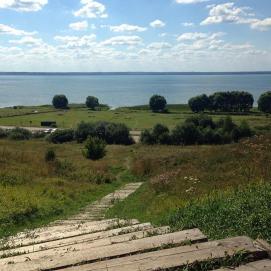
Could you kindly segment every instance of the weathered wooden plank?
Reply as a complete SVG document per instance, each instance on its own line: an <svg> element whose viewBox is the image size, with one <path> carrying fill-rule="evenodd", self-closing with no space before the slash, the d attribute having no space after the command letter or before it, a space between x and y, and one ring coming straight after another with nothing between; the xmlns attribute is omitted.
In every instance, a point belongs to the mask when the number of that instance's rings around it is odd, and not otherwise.
<svg viewBox="0 0 271 271"><path fill-rule="evenodd" d="M96 224L82 224L82 226L76 228L72 227L68 230L64 227L59 226L59 230L37 233L39 232L34 231L32 235L29 236L25 233L9 239L5 245L7 245L10 247L26 246L27 245L42 243L50 241L62 239L77 236L86 234L100 231L104 231L114 227L122 227L131 225L135 225L139 223L137 220L113 220L113 221Z"/></svg>
<svg viewBox="0 0 271 271"><path fill-rule="evenodd" d="M132 226L125 227L104 231L83 235L48 242L26 246L10 249L0 251L0 259L7 256L11 257L13 255L17 255L27 253L31 253L39 251L44 251L50 249L68 246L81 243L92 242L102 239L113 237L121 236L125 234L143 231L149 231L153 229L153 226L149 223L145 223L141 224L137 224Z"/></svg>
<svg viewBox="0 0 271 271"><path fill-rule="evenodd" d="M152 229L145 231L134 232L102 239L80 243L70 245L51 249L45 251L43 250L36 252L30 252L22 255L14 256L10 255L10 257L5 258L7 264L11 260L17 263L21 262L25 262L26 257L32 261L46 258L50 258L61 257L66 254L72 251L73 252L80 253L80 251L84 251L93 248L97 248L105 246L109 246L115 244L119 244L131 241L132 240L137 240L148 237L153 234L157 234L158 235L168 233L169 229L168 227L162 227L160 228Z"/></svg>
<svg viewBox="0 0 271 271"><path fill-rule="evenodd" d="M216 270L214 271L227 271L231 270L240 271L271 271L271 260L267 259L265 260L257 261L250 263L246 265L243 265L239 267L234 269L224 268Z"/></svg>
<svg viewBox="0 0 271 271"><path fill-rule="evenodd" d="M184 246L152 252L108 260L77 266L70 267L62 270L65 271L135 271L149 271L162 270L170 268L177 268L184 267L195 262L203 262L212 259L222 259L227 255L231 256L240 250L245 251L256 259L261 259L266 256L266 252L256 247L251 239L247 237L236 237L223 240L209 242L188 246Z"/></svg>
<svg viewBox="0 0 271 271"><path fill-rule="evenodd" d="M50 257L45 257L41 259L16 263L16 257L8 259L2 259L0 262L0 270L15 271L27 271L48 270L52 270L72 266L72 265L98 261L102 259L115 258L123 257L123 256L140 253L154 249L158 249L167 245L179 245L190 240L206 240L206 237L197 229L167 234L159 236L155 236L137 240L132 240L124 243L94 248L85 249L81 251L68 251L64 254L60 256ZM8 262L13 262L13 264L8 264Z"/></svg>

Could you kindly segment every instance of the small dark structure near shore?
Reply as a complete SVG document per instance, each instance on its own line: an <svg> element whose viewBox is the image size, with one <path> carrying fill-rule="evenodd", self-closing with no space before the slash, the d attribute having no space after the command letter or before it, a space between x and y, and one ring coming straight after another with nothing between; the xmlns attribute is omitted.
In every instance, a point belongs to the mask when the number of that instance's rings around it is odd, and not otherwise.
<svg viewBox="0 0 271 271"><path fill-rule="evenodd" d="M56 127L56 121L42 121L41 124L42 127Z"/></svg>

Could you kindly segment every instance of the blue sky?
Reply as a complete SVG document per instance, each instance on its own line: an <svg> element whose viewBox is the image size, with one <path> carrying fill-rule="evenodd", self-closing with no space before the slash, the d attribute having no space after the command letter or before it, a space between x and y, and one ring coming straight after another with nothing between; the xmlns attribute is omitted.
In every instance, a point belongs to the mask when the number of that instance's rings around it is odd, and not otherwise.
<svg viewBox="0 0 271 271"><path fill-rule="evenodd" d="M152 0L0 0L0 71L240 71L271 70L271 0L265 0Z"/></svg>

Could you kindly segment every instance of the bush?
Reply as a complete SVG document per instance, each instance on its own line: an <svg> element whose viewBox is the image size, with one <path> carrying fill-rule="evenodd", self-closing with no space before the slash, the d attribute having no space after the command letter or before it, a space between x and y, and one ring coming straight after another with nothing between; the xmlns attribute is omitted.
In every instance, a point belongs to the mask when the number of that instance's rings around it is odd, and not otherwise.
<svg viewBox="0 0 271 271"><path fill-rule="evenodd" d="M32 135L32 134L29 130L22 128L17 127L17 128L10 130L8 134L9 139L16 140L27 140L31 139Z"/></svg>
<svg viewBox="0 0 271 271"><path fill-rule="evenodd" d="M99 102L98 98L97 98L93 96L88 96L86 100L86 106L91 109L94 110L95 110L95 108L99 106Z"/></svg>
<svg viewBox="0 0 271 271"><path fill-rule="evenodd" d="M271 113L271 91L269 91L264 93L260 96L260 97L258 101L258 106L259 110L265 113Z"/></svg>
<svg viewBox="0 0 271 271"><path fill-rule="evenodd" d="M55 161L56 157L55 151L51 149L50 149L46 151L45 156L45 160L46 162L50 162Z"/></svg>
<svg viewBox="0 0 271 271"><path fill-rule="evenodd" d="M140 142L147 145L151 145L156 144L156 141L153 136L150 130L146 130L142 131L140 138Z"/></svg>
<svg viewBox="0 0 271 271"><path fill-rule="evenodd" d="M68 100L66 96L64 95L55 95L52 101L53 106L57 109L66 109L68 106Z"/></svg>
<svg viewBox="0 0 271 271"><path fill-rule="evenodd" d="M74 140L74 130L72 129L66 129L64 130L57 130L49 135L47 138L48 141L55 144L59 144L72 141Z"/></svg>
<svg viewBox="0 0 271 271"><path fill-rule="evenodd" d="M134 143L134 142L130 135L130 132L127 126L123 124L117 123L102 122L92 123L87 123L81 122L78 126L75 132L75 138L78 142L82 142L86 140L89 136L93 137L97 137L103 140L108 144L120 144L129 145Z"/></svg>
<svg viewBox="0 0 271 271"><path fill-rule="evenodd" d="M150 107L153 112L163 112L165 110L167 103L166 99L165 98L165 97L158 95L154 95L150 98L149 105Z"/></svg>
<svg viewBox="0 0 271 271"><path fill-rule="evenodd" d="M6 138L8 136L8 132L5 130L0 128L0 140L2 138Z"/></svg>
<svg viewBox="0 0 271 271"><path fill-rule="evenodd" d="M186 119L185 123L192 123L196 126L198 126L202 128L206 128L209 127L213 129L216 127L216 124L214 123L212 118L206 115L202 114L199 115L190 117Z"/></svg>
<svg viewBox="0 0 271 271"><path fill-rule="evenodd" d="M104 157L106 153L105 147L106 149L106 145L105 141L97 137L88 137L88 138L85 145L85 150L83 150L83 155L88 159L94 160L98 160Z"/></svg>

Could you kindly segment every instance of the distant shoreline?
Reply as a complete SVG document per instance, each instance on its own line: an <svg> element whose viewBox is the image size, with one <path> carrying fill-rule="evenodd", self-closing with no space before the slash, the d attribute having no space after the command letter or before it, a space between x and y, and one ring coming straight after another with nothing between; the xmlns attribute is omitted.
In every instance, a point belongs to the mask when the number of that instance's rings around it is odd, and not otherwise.
<svg viewBox="0 0 271 271"><path fill-rule="evenodd" d="M128 75L161 75L266 75L271 74L271 71L252 71L250 72L0 72L0 76L40 76L44 75L55 76L68 76L66 75L73 76L102 76L106 75L110 76L123 75L123 76Z"/></svg>

